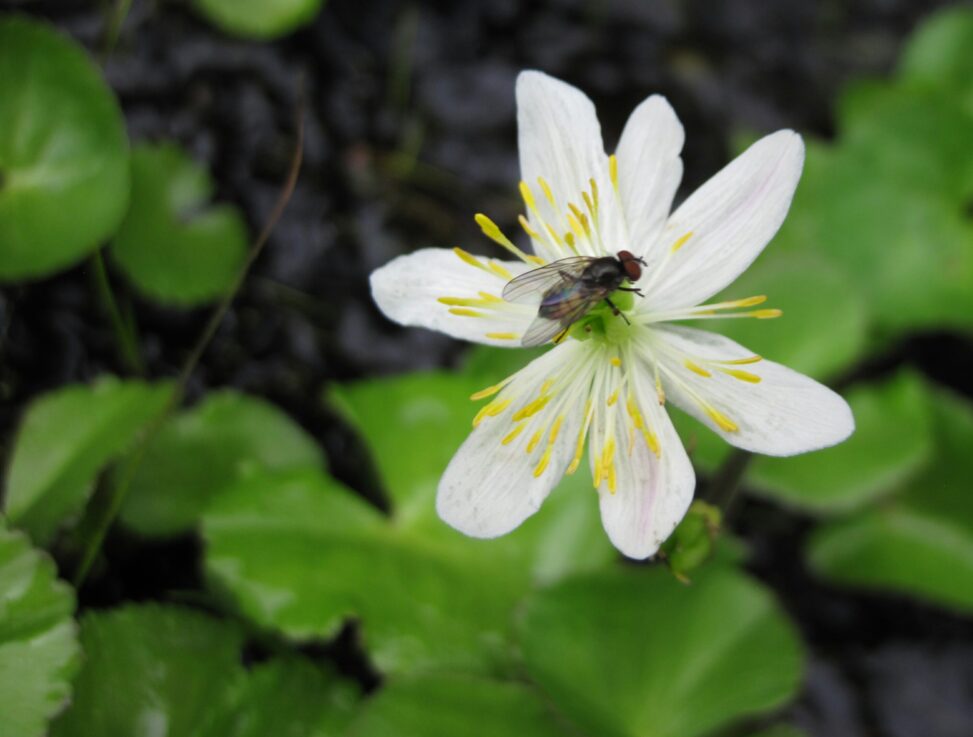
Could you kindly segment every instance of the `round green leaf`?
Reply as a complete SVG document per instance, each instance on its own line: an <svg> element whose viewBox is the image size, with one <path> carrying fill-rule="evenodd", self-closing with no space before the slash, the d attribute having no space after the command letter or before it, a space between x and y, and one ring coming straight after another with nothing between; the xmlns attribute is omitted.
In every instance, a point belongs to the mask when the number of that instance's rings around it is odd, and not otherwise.
<svg viewBox="0 0 973 737"><path fill-rule="evenodd" d="M746 715L767 711L783 704L796 693L801 676L802 652L797 636L768 593L750 579L724 566L711 566L697 573L691 586L681 585L666 570L639 568L575 577L534 595L527 603L522 640L527 670L560 709L590 733L608 737L693 737L708 733Z"/></svg>
<svg viewBox="0 0 973 737"><path fill-rule="evenodd" d="M941 89L957 97L969 112L973 115L973 11L968 6L960 5L952 8L945 8L930 16L913 35L907 44L900 62L899 75L905 80L924 83Z"/></svg>
<svg viewBox="0 0 973 737"><path fill-rule="evenodd" d="M241 634L232 624L181 608L146 605L88 613L82 620L81 642L85 653L84 663L76 682L71 707L53 724L52 737L88 737L92 735L153 735L157 737L196 735L231 704L237 689L241 687L245 674L240 662Z"/></svg>
<svg viewBox="0 0 973 737"><path fill-rule="evenodd" d="M878 82L862 82L850 86L843 92L839 109L842 131L841 148L853 150L870 178L892 181L902 188L913 190L923 196L934 195L962 211L973 192L973 136L968 134L973 127L973 110L964 110L954 96L944 91Z"/></svg>
<svg viewBox="0 0 973 737"><path fill-rule="evenodd" d="M461 735L465 737L496 737L500 735L515 735L519 737L564 737L576 732L556 722L549 709L534 690L524 684L492 680L462 675L434 676L390 680L367 704L363 712L347 732L347 737L440 737L446 735Z"/></svg>
<svg viewBox="0 0 973 737"><path fill-rule="evenodd" d="M50 540L60 524L80 511L86 503L97 475L110 462L131 446L141 430L163 410L171 395L171 386L105 378L90 386L70 386L61 388L34 401L25 414L16 438L7 473L4 511L11 523L28 531L36 542L43 544Z"/></svg>
<svg viewBox="0 0 973 737"><path fill-rule="evenodd" d="M140 291L162 302L186 306L197 304L217 298L227 290L243 264L247 245L247 229L241 213L232 205L209 205L213 187L209 174L173 144L142 145L133 149L131 158L132 194L129 210L111 245L111 253L115 262Z"/></svg>
<svg viewBox="0 0 973 737"><path fill-rule="evenodd" d="M765 495L790 505L820 513L846 511L863 506L893 491L918 472L929 462L933 452L933 441L930 423L927 390L922 380L910 373L904 373L878 386L870 385L852 389L847 397L856 421L856 430L848 440L832 448L787 458L755 457L748 471L750 485Z"/></svg>
<svg viewBox="0 0 973 737"><path fill-rule="evenodd" d="M830 148L813 143L808 146L805 172L787 221L775 241L775 247L793 254L798 252L822 256L850 276L868 304L870 314L885 336L925 326L969 328L973 323L973 229L956 203L932 192L919 191L894 177L875 178L870 161L858 147Z"/></svg>
<svg viewBox="0 0 973 737"><path fill-rule="evenodd" d="M508 631L510 612L527 585L528 575L499 551L489 557L396 528L371 507L317 470L254 474L214 500L204 519L203 530L206 543L206 568L214 584L231 595L243 612L253 620L299 640L332 637L346 618L354 615L362 621L365 642L379 667L393 672L435 666L480 670L496 668L509 660ZM469 541L471 548L488 549L489 541Z"/></svg>
<svg viewBox="0 0 973 737"><path fill-rule="evenodd" d="M246 38L263 39L273 39L284 35L311 21L318 14L324 0L194 0L193 4L198 12L219 28L229 34Z"/></svg>
<svg viewBox="0 0 973 737"><path fill-rule="evenodd" d="M43 276L73 264L95 248L116 230L128 203L129 185L127 138L117 101L82 48L46 25L17 16L0 19L0 281Z"/></svg>
<svg viewBox="0 0 973 737"><path fill-rule="evenodd" d="M54 564L46 555L32 549L23 534L8 531L0 517L0 733L6 737L40 737L47 734L47 721L67 704L71 691L70 683L78 667L80 652L73 618L74 597L69 587L57 580Z"/></svg>
<svg viewBox="0 0 973 737"><path fill-rule="evenodd" d="M284 413L264 400L230 391L212 393L199 405L171 418L152 441L133 481L120 517L126 525L145 535L173 535L193 529L212 499L237 480L258 469L279 469L304 466L321 466L323 461L321 452L315 441Z"/></svg>
<svg viewBox="0 0 973 737"><path fill-rule="evenodd" d="M973 483L973 405L961 398L942 392L933 395L933 424L936 446L933 457L923 472L909 481L899 495L883 506L868 508L857 515L819 528L811 539L808 552L811 565L822 575L839 582L855 586L903 591L968 612L973 612Z"/></svg>

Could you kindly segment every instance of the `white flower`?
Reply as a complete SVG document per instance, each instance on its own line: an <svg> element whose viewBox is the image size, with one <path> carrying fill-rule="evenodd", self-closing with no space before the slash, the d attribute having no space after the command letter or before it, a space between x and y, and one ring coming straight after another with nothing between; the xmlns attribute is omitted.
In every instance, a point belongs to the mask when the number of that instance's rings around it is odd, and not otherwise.
<svg viewBox="0 0 973 737"><path fill-rule="evenodd" d="M615 155L606 156L593 103L579 90L536 71L520 74L516 89L523 196L528 215L520 220L535 255L522 252L484 215L475 216L485 233L519 259L509 262L474 256L460 249L425 249L396 259L371 275L373 297L388 318L482 344L515 346L537 314L537 306L508 303L499 296L511 277L548 262L577 254L603 256L627 249L647 262L638 285L645 298L618 293L619 305L630 324L606 308L595 308L562 342L512 376L472 397L478 400L493 397L474 418L474 430L451 461L438 487L437 510L444 521L470 536L489 538L508 533L534 513L564 474L577 470L586 445L604 527L613 544L627 556L640 559L653 555L687 511L695 485L694 471L663 405L670 400L738 448L782 457L832 445L848 437L855 427L848 404L834 392L719 335L672 324L680 320L779 316L778 309L746 309L764 302L764 296L714 304L702 304L733 281L756 258L783 222L801 173L804 151L801 138L791 130L779 131L758 141L669 213L682 173L683 128L665 98L653 95L637 107L627 122Z"/></svg>

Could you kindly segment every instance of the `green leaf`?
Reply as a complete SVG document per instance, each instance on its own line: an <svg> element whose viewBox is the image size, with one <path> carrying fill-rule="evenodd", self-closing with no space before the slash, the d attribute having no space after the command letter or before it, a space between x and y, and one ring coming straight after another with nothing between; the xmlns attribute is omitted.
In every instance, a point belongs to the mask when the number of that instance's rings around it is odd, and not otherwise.
<svg viewBox="0 0 973 737"><path fill-rule="evenodd" d="M822 255L852 277L867 302L877 327L886 335L922 327L948 327L969 328L973 323L973 248L973 226L954 203L934 194L919 192L896 180L872 177L869 160L853 147L831 149L811 142L808 147L805 172L789 216L774 244L779 250Z"/></svg>
<svg viewBox="0 0 973 737"><path fill-rule="evenodd" d="M927 389L923 381L913 374L904 372L880 385L868 385L853 389L847 397L856 421L856 430L848 440L832 448L787 458L755 457L748 471L749 484L763 494L789 505L819 513L844 512L861 507L893 491L918 472L928 463L933 453L933 439L930 424Z"/></svg>
<svg viewBox="0 0 973 737"><path fill-rule="evenodd" d="M104 378L90 386L73 386L63 387L34 401L25 414L16 438L7 475L4 510L11 523L28 531L37 544L44 544L52 538L60 524L80 511L86 503L98 473L109 463L132 445L141 430L163 410L171 395L171 386Z"/></svg>
<svg viewBox="0 0 973 737"><path fill-rule="evenodd" d="M725 291L710 301L732 300L755 295L768 295L767 306L782 309L782 317L772 320L743 319L699 322L695 327L720 333L760 355L818 379L828 379L845 370L861 358L866 348L866 332L869 318L863 295L844 271L819 254L807 252L796 254L776 249L773 244L763 256Z"/></svg>
<svg viewBox="0 0 973 737"><path fill-rule="evenodd" d="M160 737L198 735L202 728L230 705L237 689L241 687L245 673L240 663L241 633L232 625L186 609L145 604L107 611L91 611L82 620L81 640L86 659L76 681L72 706L53 724L52 737L75 737L152 734Z"/></svg>
<svg viewBox="0 0 973 737"><path fill-rule="evenodd" d="M129 192L127 139L119 106L95 65L79 45L42 23L15 16L0 19L0 280L41 277L69 266L84 257L115 231L125 211Z"/></svg>
<svg viewBox="0 0 973 737"><path fill-rule="evenodd" d="M207 572L218 587L230 593L247 617L298 640L332 637L348 616L360 618L368 648L378 666L389 671L411 671L432 666L479 670L500 667L510 659L507 633L510 613L528 578L497 551L490 557L471 553L472 546L486 549L486 541L469 541L471 549L450 545L397 529L363 501L317 470L254 474L217 498L204 518Z"/></svg>
<svg viewBox="0 0 973 737"><path fill-rule="evenodd" d="M120 517L126 525L144 535L173 535L193 529L212 499L237 480L258 469L280 469L323 464L321 452L315 441L279 409L260 399L228 390L211 394L197 406L169 419L150 445L133 481Z"/></svg>
<svg viewBox="0 0 973 737"><path fill-rule="evenodd" d="M900 60L899 75L904 80L923 83L942 90L956 97L969 113L973 114L973 10L963 5L950 8L945 8L929 16L909 40Z"/></svg>
<svg viewBox="0 0 973 737"><path fill-rule="evenodd" d="M572 578L534 595L527 603L522 641L528 672L560 709L590 733L606 737L694 737L708 733L739 718L777 708L796 694L802 670L802 649L794 631L769 594L750 579L724 566L710 566L698 573L691 586L683 586L661 568L634 568Z"/></svg>
<svg viewBox="0 0 973 737"><path fill-rule="evenodd" d="M250 672L233 705L224 713L214 719L206 733L207 737L335 737L345 734L344 730L351 717L358 698L356 688L340 681L331 673L320 668L304 658L289 657L258 665Z"/></svg>
<svg viewBox="0 0 973 737"><path fill-rule="evenodd" d="M533 689L523 684L459 675L394 678L368 702L362 714L347 732L347 737L440 737L447 735L461 735L465 737L496 737L500 735L515 735L519 737L563 737L576 732L557 723L549 709Z"/></svg>
<svg viewBox="0 0 973 737"><path fill-rule="evenodd" d="M68 586L57 580L54 564L45 554L32 549L24 534L8 531L0 517L0 733L7 737L40 737L47 733L47 722L67 704L71 691L70 682L78 668L80 651L72 613L75 605L73 593Z"/></svg>
<svg viewBox="0 0 973 737"><path fill-rule="evenodd" d="M973 612L973 483L973 404L946 392L935 394L933 405L933 425L936 441L934 457L921 474L909 481L897 496L884 505L870 508L853 517L834 522L819 528L811 538L808 550L810 563L819 574L841 583L858 587L903 591L967 612Z"/></svg>
<svg viewBox="0 0 973 737"><path fill-rule="evenodd" d="M220 29L229 34L246 38L261 39L273 39L287 34L311 21L318 14L324 0L193 0L193 4L197 11Z"/></svg>
<svg viewBox="0 0 973 737"><path fill-rule="evenodd" d="M173 144L142 145L132 150L132 196L129 210L111 245L111 253L115 262L141 292L162 302L183 306L190 306L215 299L227 291L243 264L248 239L246 225L240 212L232 205L208 205L214 187L208 173Z"/></svg>
<svg viewBox="0 0 973 737"><path fill-rule="evenodd" d="M877 82L861 82L848 86L840 99L839 115L842 131L841 148L852 151L871 179L891 181L901 188L913 191L922 196L936 196L962 210L973 193L973 136L968 135L973 125L973 110L965 111L954 97L939 90Z"/></svg>

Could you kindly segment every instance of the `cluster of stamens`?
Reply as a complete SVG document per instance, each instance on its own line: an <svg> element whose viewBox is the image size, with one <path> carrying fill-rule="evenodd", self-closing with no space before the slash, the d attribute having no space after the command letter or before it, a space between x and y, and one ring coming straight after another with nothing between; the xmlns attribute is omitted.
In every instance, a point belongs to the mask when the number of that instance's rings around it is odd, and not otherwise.
<svg viewBox="0 0 973 737"><path fill-rule="evenodd" d="M663 451L657 431L651 426L655 411L647 411L650 402L665 405L664 383L676 387L725 432L739 431L737 423L702 397L691 378L710 379L719 373L751 385L760 382L761 376L739 367L759 363L760 356L723 360L687 355L664 340L655 340L646 326L661 322L729 318L771 319L781 315L780 309L750 309L766 302L764 295L667 311L633 311L626 316L632 321L631 340L619 345L594 341L595 350L578 352L575 359L551 364L552 371L539 381L537 371L545 368L532 364L495 385L471 395L475 401L493 397L474 417L474 427L486 421L509 421L510 427L500 444L522 446L525 453L535 458L534 477L541 477L548 468L567 417L583 414L566 474L574 473L581 463L586 440L590 440L595 488L604 482L612 494L617 489L615 464L619 451L617 433L618 413L623 412L627 436L622 447L630 456L639 440L658 458ZM520 191L531 220L519 215L519 223L538 251L558 258L576 255L614 255L603 242L599 219L599 191L595 179L589 179L589 189L581 193L581 205L569 201L561 209L548 182L540 176L536 183L556 219L545 218L529 184L520 182ZM474 318L536 312L536 307L509 303L498 295L514 275L504 264L454 248L455 254L466 264L496 278L497 291L478 291L476 296L438 298L453 315ZM531 268L546 264L545 258L521 251L487 215L477 214L475 219L485 235ZM680 234L655 265L651 263L638 287L647 295L682 248L692 246L693 231ZM654 377L654 396L640 396L630 371L647 371ZM487 339L516 341L522 336L516 332L486 332ZM611 182L617 191L617 164L613 155L608 163ZM523 386L536 387L536 392L525 392ZM607 362L610 370L599 368Z"/></svg>

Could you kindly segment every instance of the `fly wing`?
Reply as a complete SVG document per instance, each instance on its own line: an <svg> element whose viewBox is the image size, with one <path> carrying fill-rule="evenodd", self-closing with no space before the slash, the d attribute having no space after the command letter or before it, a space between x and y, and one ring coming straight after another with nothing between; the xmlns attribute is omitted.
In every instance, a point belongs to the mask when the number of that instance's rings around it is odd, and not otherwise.
<svg viewBox="0 0 973 737"><path fill-rule="evenodd" d="M523 303L540 302L549 292L566 290L578 280L593 258L588 256L577 256L558 260L519 275L506 284L501 295L506 301Z"/></svg>
<svg viewBox="0 0 973 737"><path fill-rule="evenodd" d="M556 338L558 334L566 331L575 322L582 317L602 296L598 293L575 288L568 291L560 298L556 297L545 300L545 314L538 314L521 339L522 346L529 347L542 345Z"/></svg>

